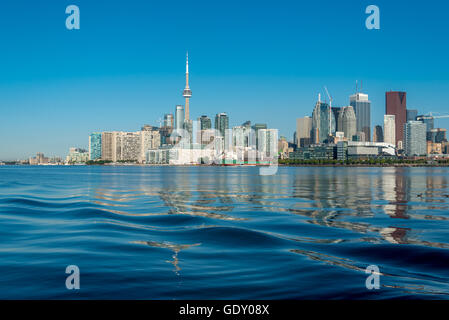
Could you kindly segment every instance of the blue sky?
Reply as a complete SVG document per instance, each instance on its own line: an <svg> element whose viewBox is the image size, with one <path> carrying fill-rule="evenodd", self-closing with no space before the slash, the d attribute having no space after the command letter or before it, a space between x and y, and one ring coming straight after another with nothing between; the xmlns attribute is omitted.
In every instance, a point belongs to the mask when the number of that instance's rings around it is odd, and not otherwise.
<svg viewBox="0 0 449 320"><path fill-rule="evenodd" d="M231 125L238 125L247 120L266 123L290 139L295 131L295 118L311 114L318 93L327 85L336 106L348 105L349 95L355 91L355 80L363 80L364 92L368 93L372 102L372 125L381 124L385 108L385 90L407 90L408 108L418 108L421 112L449 112L449 61L448 20L449 4L445 1L260 1L237 0L217 1L139 1L135 0L119 1L78 0L32 1L17 0L0 4L0 33L2 45L0 52L0 159L26 158L40 151L50 156L65 156L70 146L87 147L89 132L108 130L139 130L143 124L155 125L165 112L174 112L175 104L183 104L185 51L190 51L190 81L193 94L190 107L192 119L206 113L211 117L220 112L228 112ZM81 29L68 31L65 27L65 7L71 4L79 5L81 13ZM365 8L372 3L379 6L381 14L381 30L365 29ZM439 127L449 127L449 120L436 120Z"/></svg>

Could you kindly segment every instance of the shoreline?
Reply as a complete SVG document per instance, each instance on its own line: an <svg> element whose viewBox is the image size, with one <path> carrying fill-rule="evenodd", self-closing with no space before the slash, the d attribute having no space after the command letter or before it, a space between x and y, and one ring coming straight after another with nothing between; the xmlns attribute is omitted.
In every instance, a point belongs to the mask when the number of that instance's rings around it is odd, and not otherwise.
<svg viewBox="0 0 449 320"><path fill-rule="evenodd" d="M403 164L397 163L399 164L280 164L277 166L284 167L449 167L449 164Z"/></svg>
<svg viewBox="0 0 449 320"><path fill-rule="evenodd" d="M2 165L0 167L10 167L14 166L31 167L92 167L99 166L128 167L269 167L269 165L208 165L204 164L188 165L153 164L95 164L89 165L85 164L63 165L65 164L40 165L18 164L8 164ZM377 164L366 164L358 163L356 164L277 164L278 167L350 167L362 167L367 168L398 167L402 168L411 167L438 167L445 168L449 167L449 163L440 164L410 163Z"/></svg>

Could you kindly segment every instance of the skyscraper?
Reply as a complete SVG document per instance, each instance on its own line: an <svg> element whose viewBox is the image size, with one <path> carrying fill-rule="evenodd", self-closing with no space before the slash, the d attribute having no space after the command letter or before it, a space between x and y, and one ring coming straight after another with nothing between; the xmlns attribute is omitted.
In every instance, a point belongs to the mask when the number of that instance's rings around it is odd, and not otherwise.
<svg viewBox="0 0 449 320"><path fill-rule="evenodd" d="M414 109L410 110L411 109L407 109L406 112L406 121L415 121L418 115L418 111Z"/></svg>
<svg viewBox="0 0 449 320"><path fill-rule="evenodd" d="M197 130L197 140L200 144L205 145L209 144L213 135L211 131L212 125L211 119L207 116L206 115L202 115L198 120L199 126L196 130Z"/></svg>
<svg viewBox="0 0 449 320"><path fill-rule="evenodd" d="M343 111L342 108L338 107L332 107L331 109L334 116L335 122L335 132L339 131L343 131L341 127L339 127L339 125L338 121L340 113Z"/></svg>
<svg viewBox="0 0 449 320"><path fill-rule="evenodd" d="M408 156L421 156L426 155L427 151L426 136L426 125L420 121L408 121L404 126L404 134L405 154Z"/></svg>
<svg viewBox="0 0 449 320"><path fill-rule="evenodd" d="M426 132L430 132L433 128L434 130L434 117L432 116L421 115L417 117L418 121L420 121L426 124Z"/></svg>
<svg viewBox="0 0 449 320"><path fill-rule="evenodd" d="M446 129L439 128L435 128L428 131L427 132L427 141L430 141L434 143L441 143L447 141L446 136Z"/></svg>
<svg viewBox="0 0 449 320"><path fill-rule="evenodd" d="M312 142L311 138L312 130L312 118L308 116L305 116L307 117L297 119L296 124L296 138L298 146L298 147L302 147L309 146Z"/></svg>
<svg viewBox="0 0 449 320"><path fill-rule="evenodd" d="M174 119L173 114L169 113L171 114L165 114L164 117L164 127L171 128L173 128L174 124Z"/></svg>
<svg viewBox="0 0 449 320"><path fill-rule="evenodd" d="M212 128L211 119L205 115L202 115L198 120L200 123L200 130L205 130L210 129Z"/></svg>
<svg viewBox="0 0 449 320"><path fill-rule="evenodd" d="M160 144L163 145L168 145L172 143L170 137L173 131L175 123L174 122L174 118L173 114L169 113L171 114L165 114L164 117L163 125L160 129L159 127L160 139Z"/></svg>
<svg viewBox="0 0 449 320"><path fill-rule="evenodd" d="M386 115L395 115L395 146L400 147L399 141L404 142L404 125L406 122L406 92L392 91L386 93Z"/></svg>
<svg viewBox="0 0 449 320"><path fill-rule="evenodd" d="M336 125L334 115L331 111L329 105L320 101L320 95L313 111L312 122L312 139L313 143L322 143L327 141L329 135L335 132L335 127Z"/></svg>
<svg viewBox="0 0 449 320"><path fill-rule="evenodd" d="M373 137L373 141L376 142L385 142L383 141L384 139L382 126L378 125L376 125L374 129Z"/></svg>
<svg viewBox="0 0 449 320"><path fill-rule="evenodd" d="M184 124L185 118L184 109L182 105L178 105L176 106L175 119L175 129L178 130L182 129L184 128Z"/></svg>
<svg viewBox="0 0 449 320"><path fill-rule="evenodd" d="M368 99L368 95L361 93L357 93L350 96L350 104L354 109L356 120L357 125L356 132L364 132L366 141L369 141L371 136L371 128L370 130L371 123L370 112L371 107L371 103Z"/></svg>
<svg viewBox="0 0 449 320"><path fill-rule="evenodd" d="M185 120L190 120L189 109L189 100L192 94L192 93L189 87L189 67L188 54L187 52L186 59L186 86L183 92L183 95L185 99Z"/></svg>
<svg viewBox="0 0 449 320"><path fill-rule="evenodd" d="M351 141L353 136L357 133L356 127L357 129L356 117L353 106L346 106L348 107L343 107L339 115L338 124L339 122L339 131L344 132L344 136L349 140Z"/></svg>
<svg viewBox="0 0 449 320"><path fill-rule="evenodd" d="M251 138L250 136L251 144L256 146L257 150L259 147L259 136L258 134L259 130L266 129L267 129L267 124L259 123L257 123L252 126L252 128L253 132Z"/></svg>
<svg viewBox="0 0 449 320"><path fill-rule="evenodd" d="M226 113L219 113L221 114L216 114L215 119L215 129L220 132L221 136L224 137L225 137L225 133L228 128L229 130L229 119Z"/></svg>
<svg viewBox="0 0 449 320"><path fill-rule="evenodd" d="M396 127L395 120L395 115L384 115L384 142L396 146L396 132L395 125Z"/></svg>
<svg viewBox="0 0 449 320"><path fill-rule="evenodd" d="M243 126L237 126L232 128L232 146L235 148L241 148L245 147L245 127Z"/></svg>
<svg viewBox="0 0 449 320"><path fill-rule="evenodd" d="M89 137L89 160L94 160L101 159L102 153L101 155L102 149L101 141L102 133L100 132L94 132L96 133L92 133Z"/></svg>
<svg viewBox="0 0 449 320"><path fill-rule="evenodd" d="M101 145L102 149L101 154L101 159L116 162L118 158L117 155L117 145L119 132L102 132L102 136L101 139L102 143Z"/></svg>
<svg viewBox="0 0 449 320"><path fill-rule="evenodd" d="M277 158L278 150L278 133L277 129L259 129L257 133L258 140L259 142L257 147L258 155L259 160L266 160L270 159Z"/></svg>
<svg viewBox="0 0 449 320"><path fill-rule="evenodd" d="M216 114L215 119L215 128L223 139L223 141L225 150L228 150L229 142L229 137L226 136L227 131L229 128L229 119L227 114L225 113L219 113L221 114Z"/></svg>

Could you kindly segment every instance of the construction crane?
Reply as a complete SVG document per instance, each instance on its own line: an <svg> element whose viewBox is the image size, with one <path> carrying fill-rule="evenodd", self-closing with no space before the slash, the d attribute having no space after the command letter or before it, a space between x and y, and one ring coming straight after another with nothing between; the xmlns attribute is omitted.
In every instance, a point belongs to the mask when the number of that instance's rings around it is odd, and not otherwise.
<svg viewBox="0 0 449 320"><path fill-rule="evenodd" d="M325 91L329 99L329 135L332 135L332 120L331 122L332 116L332 103L333 99L330 95L326 86L324 86Z"/></svg>
<svg viewBox="0 0 449 320"><path fill-rule="evenodd" d="M429 113L428 115L419 116L415 119L418 120L429 120L436 119L449 118L449 115L440 115L434 116L433 113Z"/></svg>

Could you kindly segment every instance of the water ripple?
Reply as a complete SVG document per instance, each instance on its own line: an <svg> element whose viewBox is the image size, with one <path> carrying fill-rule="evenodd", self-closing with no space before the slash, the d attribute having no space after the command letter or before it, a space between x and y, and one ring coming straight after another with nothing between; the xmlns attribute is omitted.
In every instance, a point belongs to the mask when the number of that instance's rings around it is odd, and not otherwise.
<svg viewBox="0 0 449 320"><path fill-rule="evenodd" d="M90 167L36 167L2 166L0 178L0 270L2 274L0 298L70 298L236 299L369 298L429 298L448 299L449 279L446 269L449 264L449 170L440 168L280 168L276 176L258 176L258 168L187 167ZM82 270L83 291L75 296L64 288L65 266L76 263ZM365 267L373 264L380 267L382 288L376 294L365 288Z"/></svg>

